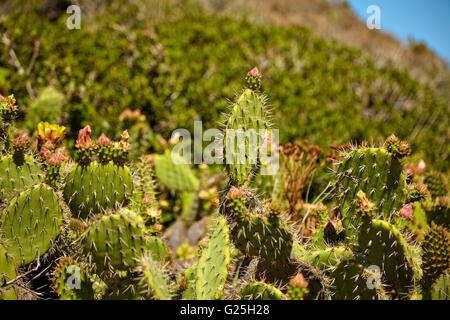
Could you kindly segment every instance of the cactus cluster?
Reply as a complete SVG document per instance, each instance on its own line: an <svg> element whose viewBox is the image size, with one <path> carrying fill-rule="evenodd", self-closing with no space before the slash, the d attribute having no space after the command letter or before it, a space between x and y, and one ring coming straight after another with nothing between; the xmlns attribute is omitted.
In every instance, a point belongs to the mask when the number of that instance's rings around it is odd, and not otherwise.
<svg viewBox="0 0 450 320"><path fill-rule="evenodd" d="M282 193L273 192L270 199L262 199L257 178L264 161L258 150L263 143L271 154L284 148L272 144L272 126L261 84L262 74L255 67L245 76L246 86L231 106L221 135L228 179L223 183L223 172L210 177L205 163L195 171L187 164L178 164L168 145L163 153L141 156L136 162L128 159L131 141L126 129L117 142L103 134L94 141L90 126L82 127L72 150L64 148L65 127L44 122L39 123L34 144L27 134L14 132L13 120L16 109L14 98L2 99L1 109L7 135L3 135L0 178L0 299L14 299L19 297L24 286L30 291L42 289L33 287L32 277L47 277L46 294L61 299L197 299L201 300L236 299L304 300L315 299L448 299L448 282L450 243L448 228L448 199L442 185L426 176L407 177L404 167L411 150L407 143L392 135L379 147L360 146L343 148L338 156L334 147L324 163L318 147L305 143L293 143L284 147L285 170L273 180L285 187ZM202 201L209 203L208 214L195 221L189 211ZM188 241L176 245L180 221L189 226ZM315 199L308 198L309 189L320 188L320 179L330 182ZM209 234L205 237L197 231L201 222ZM242 141L234 141L236 132L244 132ZM334 169L330 175L321 171L323 167ZM257 132L257 136L245 135L247 131ZM170 224L178 211L177 223ZM223 185L221 197L215 192Z"/></svg>

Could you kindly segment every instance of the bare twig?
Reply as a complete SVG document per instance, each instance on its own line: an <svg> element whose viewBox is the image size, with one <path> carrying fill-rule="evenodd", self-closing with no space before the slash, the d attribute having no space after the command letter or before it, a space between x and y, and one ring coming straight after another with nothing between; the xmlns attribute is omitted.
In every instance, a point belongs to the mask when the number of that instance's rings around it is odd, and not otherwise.
<svg viewBox="0 0 450 320"><path fill-rule="evenodd" d="M7 282L5 279L4 283L0 284L0 288L5 287L11 285L15 283L19 280L25 277L31 273L36 271L39 269L40 265L40 260L38 257L36 267L31 270L28 271Z"/></svg>

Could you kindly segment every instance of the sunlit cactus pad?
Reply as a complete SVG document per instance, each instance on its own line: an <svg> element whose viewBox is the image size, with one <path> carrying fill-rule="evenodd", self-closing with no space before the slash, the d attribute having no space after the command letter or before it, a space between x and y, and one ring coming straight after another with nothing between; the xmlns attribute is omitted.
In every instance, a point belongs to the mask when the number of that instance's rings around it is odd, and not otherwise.
<svg viewBox="0 0 450 320"><path fill-rule="evenodd" d="M85 218L92 214L101 213L108 209L115 209L127 203L132 196L133 188L133 178L127 166L118 166L111 162L105 165L100 164L96 162L92 162L87 166L78 165L74 167L65 179L64 198L69 205L72 213L75 217Z"/></svg>
<svg viewBox="0 0 450 320"><path fill-rule="evenodd" d="M17 193L23 190L24 187L31 186L41 182L45 179L40 166L30 155L25 155L22 163L17 162L12 155L2 157L0 164L0 201L5 201Z"/></svg>
<svg viewBox="0 0 450 320"><path fill-rule="evenodd" d="M22 264L28 264L44 254L51 248L60 232L60 228L62 223L62 212L58 202L57 194L48 186L44 184L39 184L21 193L17 197L12 199L10 203L5 209L2 215L0 229L4 234L7 250L14 256L16 260Z"/></svg>

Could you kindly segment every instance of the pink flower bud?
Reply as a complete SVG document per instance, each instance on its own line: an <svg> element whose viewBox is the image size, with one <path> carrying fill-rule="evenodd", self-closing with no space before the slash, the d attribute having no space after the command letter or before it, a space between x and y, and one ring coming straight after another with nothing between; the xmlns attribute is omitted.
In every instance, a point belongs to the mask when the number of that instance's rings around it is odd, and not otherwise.
<svg viewBox="0 0 450 320"><path fill-rule="evenodd" d="M397 214L408 219L412 219L413 208L412 204L409 204L399 210Z"/></svg>
<svg viewBox="0 0 450 320"><path fill-rule="evenodd" d="M105 147L111 145L111 142L108 138L103 132L100 137L99 137L97 141L97 145L101 147Z"/></svg>

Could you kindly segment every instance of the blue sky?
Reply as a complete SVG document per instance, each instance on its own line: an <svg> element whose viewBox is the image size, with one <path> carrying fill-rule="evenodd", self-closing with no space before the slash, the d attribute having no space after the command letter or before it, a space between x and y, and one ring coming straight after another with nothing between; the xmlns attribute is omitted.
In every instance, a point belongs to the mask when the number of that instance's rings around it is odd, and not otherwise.
<svg viewBox="0 0 450 320"><path fill-rule="evenodd" d="M351 0L347 0L356 13L366 22L369 15L366 12L368 6L372 5L376 5L380 7L381 17L381 27L383 30L393 34L405 44L409 36L416 41L423 41L441 57L450 62L450 0Z"/></svg>

